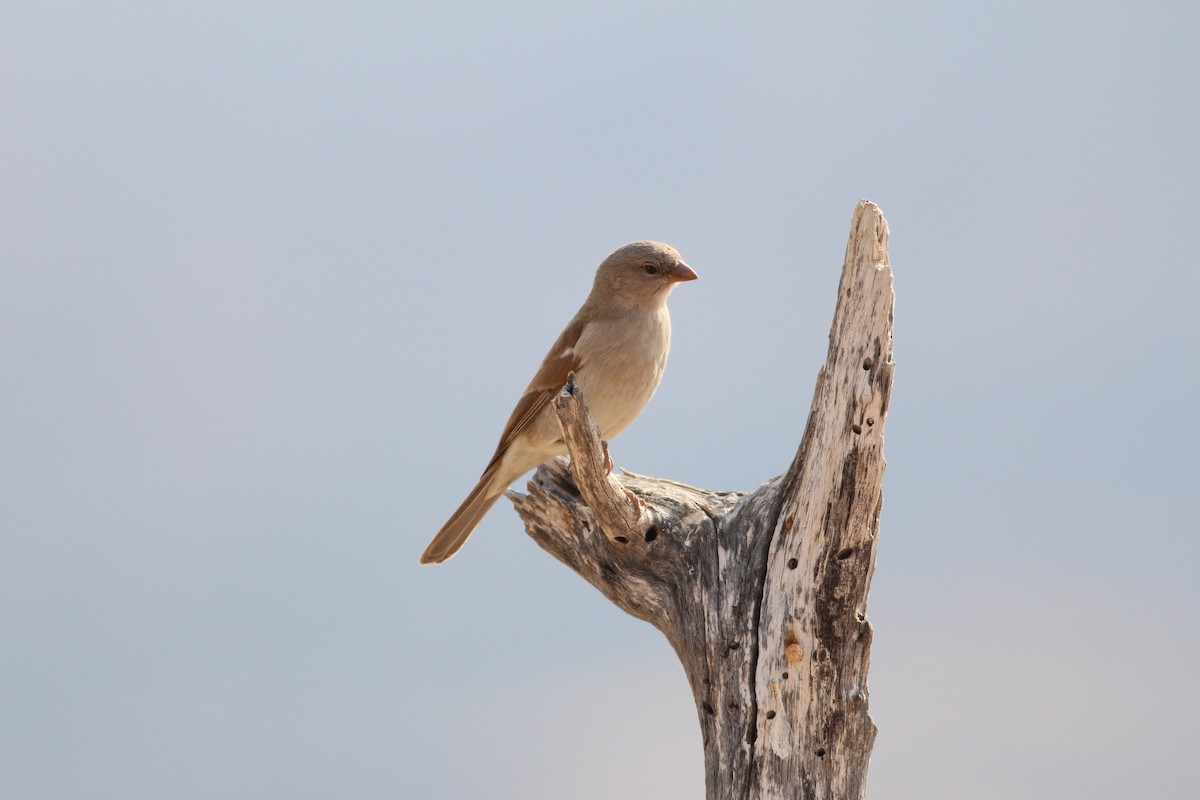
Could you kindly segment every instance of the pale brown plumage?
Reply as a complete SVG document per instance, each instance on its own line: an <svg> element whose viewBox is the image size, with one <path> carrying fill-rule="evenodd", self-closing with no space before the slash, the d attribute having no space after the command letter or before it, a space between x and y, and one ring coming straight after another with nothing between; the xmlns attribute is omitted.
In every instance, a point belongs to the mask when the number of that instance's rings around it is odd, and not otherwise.
<svg viewBox="0 0 1200 800"><path fill-rule="evenodd" d="M566 450L550 404L572 371L605 441L615 437L640 414L656 390L665 367L670 343L670 322L665 300L676 283L698 277L672 247L658 242L641 241L625 245L614 252L599 266L590 295L550 350L508 420L495 453L474 489L433 539L421 557L421 563L440 563L452 557L462 546L484 515L518 477Z"/></svg>

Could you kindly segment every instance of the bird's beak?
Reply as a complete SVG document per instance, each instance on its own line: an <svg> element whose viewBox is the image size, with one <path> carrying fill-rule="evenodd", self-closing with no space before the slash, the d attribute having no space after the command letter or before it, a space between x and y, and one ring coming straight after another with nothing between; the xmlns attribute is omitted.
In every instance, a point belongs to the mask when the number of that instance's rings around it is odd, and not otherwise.
<svg viewBox="0 0 1200 800"><path fill-rule="evenodd" d="M685 263L680 260L667 275L672 281L677 282L689 281L698 279L698 275Z"/></svg>

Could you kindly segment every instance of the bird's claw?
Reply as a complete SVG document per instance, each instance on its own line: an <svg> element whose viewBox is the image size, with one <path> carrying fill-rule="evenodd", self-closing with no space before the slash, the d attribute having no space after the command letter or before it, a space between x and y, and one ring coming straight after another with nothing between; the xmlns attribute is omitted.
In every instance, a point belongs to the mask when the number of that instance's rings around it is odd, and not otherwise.
<svg viewBox="0 0 1200 800"><path fill-rule="evenodd" d="M625 494L633 509L633 520L636 522L647 509L647 505L642 499L637 496L629 489L625 489Z"/></svg>
<svg viewBox="0 0 1200 800"><path fill-rule="evenodd" d="M605 463L605 475L611 475L615 465L610 453L608 443L602 440L601 443L603 451Z"/></svg>

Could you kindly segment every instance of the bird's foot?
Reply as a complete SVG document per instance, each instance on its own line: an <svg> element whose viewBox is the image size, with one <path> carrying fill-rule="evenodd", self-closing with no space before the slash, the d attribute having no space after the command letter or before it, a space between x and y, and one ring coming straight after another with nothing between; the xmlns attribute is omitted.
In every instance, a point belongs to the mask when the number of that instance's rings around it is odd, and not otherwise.
<svg viewBox="0 0 1200 800"><path fill-rule="evenodd" d="M632 508L632 517L635 523L647 509L647 505L642 499L637 496L629 489L624 489L626 496Z"/></svg>
<svg viewBox="0 0 1200 800"><path fill-rule="evenodd" d="M606 476L611 474L615 465L610 453L608 443L602 440L601 443L605 461L605 474Z"/></svg>

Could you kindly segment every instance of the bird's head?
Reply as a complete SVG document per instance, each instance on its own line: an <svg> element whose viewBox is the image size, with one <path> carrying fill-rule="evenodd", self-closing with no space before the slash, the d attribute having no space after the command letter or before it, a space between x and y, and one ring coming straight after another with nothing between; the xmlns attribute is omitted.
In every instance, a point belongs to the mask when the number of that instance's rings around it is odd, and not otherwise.
<svg viewBox="0 0 1200 800"><path fill-rule="evenodd" d="M697 275L682 259L678 251L663 242L639 241L622 246L605 259L598 268L592 295L598 299L606 299L623 306L630 306L665 302L666 297L677 283L697 279Z"/></svg>

